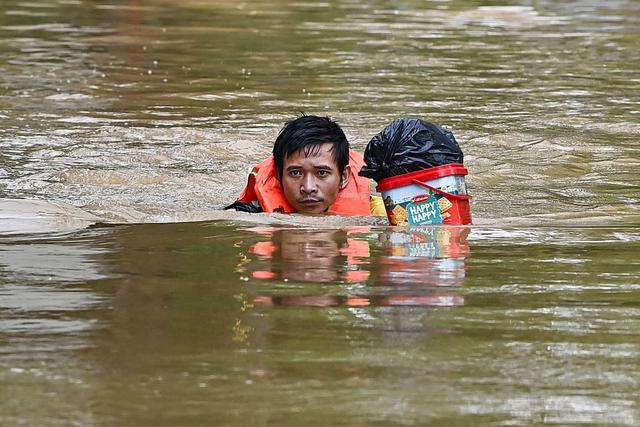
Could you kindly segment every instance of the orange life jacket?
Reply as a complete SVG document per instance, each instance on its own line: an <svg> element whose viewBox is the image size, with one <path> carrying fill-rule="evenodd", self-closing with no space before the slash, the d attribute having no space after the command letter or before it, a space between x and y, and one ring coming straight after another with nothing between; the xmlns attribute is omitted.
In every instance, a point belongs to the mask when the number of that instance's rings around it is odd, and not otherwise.
<svg viewBox="0 0 640 427"><path fill-rule="evenodd" d="M295 211L286 199L283 190L275 172L274 158L271 156L254 167L248 179L248 184L236 201L246 203L257 200L265 212L272 212L291 213ZM364 158L358 153L349 149L349 163L352 171L351 178L346 187L340 190L336 200L329 208L329 212L344 215L359 215L366 216L370 215L370 180L357 174L364 164Z"/></svg>

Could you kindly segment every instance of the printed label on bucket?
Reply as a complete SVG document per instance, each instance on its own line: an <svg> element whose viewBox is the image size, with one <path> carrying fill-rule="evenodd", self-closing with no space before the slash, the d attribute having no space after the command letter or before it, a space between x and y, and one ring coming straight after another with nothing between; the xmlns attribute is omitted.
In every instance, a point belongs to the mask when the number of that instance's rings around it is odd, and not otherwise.
<svg viewBox="0 0 640 427"><path fill-rule="evenodd" d="M437 198L433 195L421 195L413 198L406 206L408 223L411 225L424 225L441 224L443 220L441 210Z"/></svg>
<svg viewBox="0 0 640 427"><path fill-rule="evenodd" d="M385 188L381 191L388 218L391 225L420 225L443 224L460 225L471 224L470 204L465 183L464 176L458 175L447 175L422 182L405 177L393 185L387 183ZM414 208L408 211L409 205L419 205L423 203L428 203L429 199L431 203L431 210L426 207ZM437 201L440 215L434 214L435 206L433 200ZM428 209L431 213L427 213Z"/></svg>
<svg viewBox="0 0 640 427"><path fill-rule="evenodd" d="M389 197L385 200L385 206L387 210L390 221L392 225L403 225L407 224L414 225L424 225L443 224L445 220L451 216L450 210L453 206L452 202L442 195L436 194L422 194L412 198L408 201L397 203Z"/></svg>

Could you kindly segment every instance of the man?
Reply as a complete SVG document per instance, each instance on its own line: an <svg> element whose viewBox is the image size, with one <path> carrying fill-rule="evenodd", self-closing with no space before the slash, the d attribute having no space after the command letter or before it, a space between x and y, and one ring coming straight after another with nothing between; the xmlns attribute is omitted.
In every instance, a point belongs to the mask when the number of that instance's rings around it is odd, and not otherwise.
<svg viewBox="0 0 640 427"><path fill-rule="evenodd" d="M344 133L338 124L326 117L304 115L287 123L281 130L275 142L273 155L253 168L247 186L235 202L226 208L249 212L271 212L313 214L333 213L347 215L370 215L370 179L358 176L358 172L364 163L362 156L349 148L349 144Z"/></svg>

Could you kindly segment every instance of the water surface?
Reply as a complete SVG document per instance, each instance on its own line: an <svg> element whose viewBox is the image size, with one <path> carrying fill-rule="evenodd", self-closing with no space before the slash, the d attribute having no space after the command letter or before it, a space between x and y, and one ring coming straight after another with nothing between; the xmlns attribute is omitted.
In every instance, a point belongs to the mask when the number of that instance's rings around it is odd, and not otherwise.
<svg viewBox="0 0 640 427"><path fill-rule="evenodd" d="M37 2L5 0L0 11L0 424L61 426L228 425L635 425L639 424L639 199L638 54L640 5L632 0L563 2L539 1L284 1L45 0ZM237 196L252 165L268 155L280 126L301 112L329 115L341 123L354 147L361 151L371 137L398 116L422 117L452 129L464 151L475 227L387 228L382 221L359 218L252 215L218 210Z"/></svg>
<svg viewBox="0 0 640 427"><path fill-rule="evenodd" d="M241 188L250 167L270 152L278 128L301 112L329 115L341 123L355 148L362 150L371 137L397 116L419 116L451 128L462 145L470 172L469 185L476 197L473 211L478 219L528 218L529 223L547 223L546 213L564 221L637 224L639 191L634 171L638 169L638 85L640 81L637 26L640 8L636 1L566 3L517 1L501 4L466 1L361 1L305 2L276 1L232 2L125 0L106 1L50 0L36 3L10 0L4 2L0 19L0 85L4 90L0 95L0 195L61 200L116 223L179 220L190 212L207 212L229 203Z"/></svg>
<svg viewBox="0 0 640 427"><path fill-rule="evenodd" d="M237 226L207 222L97 228L68 235L37 238L6 237L1 240L2 289L0 379L3 385L0 410L3 425L98 425L321 424L594 424L634 425L638 422L639 342L638 230L629 228L427 228L408 230L374 227L334 229Z"/></svg>

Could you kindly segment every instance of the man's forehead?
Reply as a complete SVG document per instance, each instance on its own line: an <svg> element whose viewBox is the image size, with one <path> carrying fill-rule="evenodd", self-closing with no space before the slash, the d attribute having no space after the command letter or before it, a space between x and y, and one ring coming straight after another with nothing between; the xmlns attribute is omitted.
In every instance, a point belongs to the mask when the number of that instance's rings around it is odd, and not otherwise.
<svg viewBox="0 0 640 427"><path fill-rule="evenodd" d="M335 154L334 145L331 143L324 143L316 145L308 145L296 151L285 157L285 164L292 163L309 162L309 161L315 164L320 164L332 167L337 167L337 160Z"/></svg>

